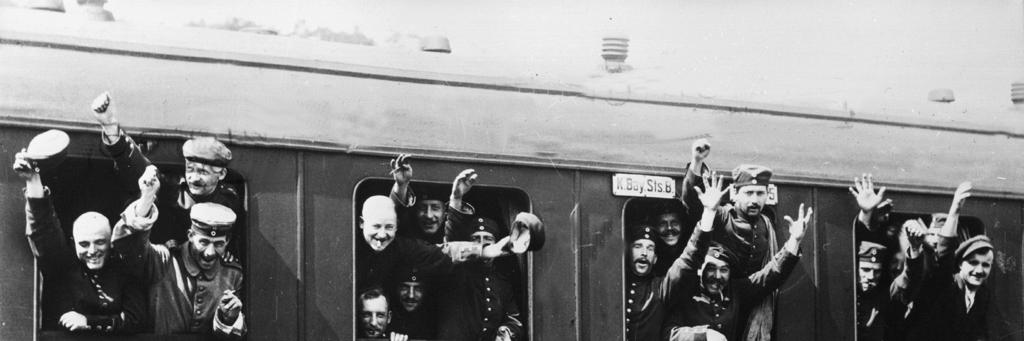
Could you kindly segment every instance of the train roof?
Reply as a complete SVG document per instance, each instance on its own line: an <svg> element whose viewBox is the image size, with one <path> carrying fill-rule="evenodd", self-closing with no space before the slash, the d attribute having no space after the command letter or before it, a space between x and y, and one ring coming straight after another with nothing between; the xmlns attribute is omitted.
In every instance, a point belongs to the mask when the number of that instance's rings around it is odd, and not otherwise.
<svg viewBox="0 0 1024 341"><path fill-rule="evenodd" d="M690 142L705 137L713 143L712 168L728 170L740 163L759 163L773 168L781 178L791 181L811 180L845 186L853 176L867 171L883 182L920 190L949 192L960 181L969 180L990 196L1024 197L1024 120L1014 118L996 125L693 97L613 91L560 80L523 77L515 67L435 55L243 33L189 28L171 29L134 25L46 19L57 14L0 8L0 121L7 125L54 126L69 129L96 129L87 106L98 93L109 89L118 105L120 119L132 134L171 136L213 135L236 144L277 146L343 152L391 153L403 150L442 158L519 163L568 169L591 169L679 176L688 156Z"/></svg>

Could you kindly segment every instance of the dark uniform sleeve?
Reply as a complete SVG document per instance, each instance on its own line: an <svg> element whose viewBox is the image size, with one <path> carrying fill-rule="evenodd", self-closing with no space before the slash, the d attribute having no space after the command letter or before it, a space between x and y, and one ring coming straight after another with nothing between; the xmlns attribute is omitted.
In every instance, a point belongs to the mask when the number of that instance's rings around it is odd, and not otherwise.
<svg viewBox="0 0 1024 341"><path fill-rule="evenodd" d="M799 259L799 255L794 255L784 248L778 252L758 271L751 274L746 278L741 279L738 286L745 302L750 302L761 298L778 288L785 280L793 270Z"/></svg>
<svg viewBox="0 0 1024 341"><path fill-rule="evenodd" d="M74 250L68 244L64 232L60 227L60 223L47 190L43 198L26 198L26 234L34 256L39 260L44 276L53 271L59 271L73 265Z"/></svg>
<svg viewBox="0 0 1024 341"><path fill-rule="evenodd" d="M440 275L449 273L453 271L454 264L451 258L443 251L441 247L416 239L397 237L391 247L397 247L400 255L400 262L419 269L426 275Z"/></svg>
<svg viewBox="0 0 1024 341"><path fill-rule="evenodd" d="M137 192L137 181L148 166L153 164L148 158L144 156L138 144L129 136L124 131L120 131L120 137L114 144L110 145L103 144L107 152L114 161L116 174L119 182L127 189L131 192ZM169 187L174 187L166 185L173 185L162 181L162 188Z"/></svg>
<svg viewBox="0 0 1024 341"><path fill-rule="evenodd" d="M687 214L692 217L699 217L703 209L703 205L700 201L694 188L695 186L704 190L703 182L701 180L700 174L694 173L690 168L689 162L686 166L686 173L680 189L681 199L687 211ZM705 162L702 168L701 172L710 172L709 168Z"/></svg>
<svg viewBox="0 0 1024 341"><path fill-rule="evenodd" d="M446 213L445 217L446 221L445 226L445 239L448 241L469 241L473 226L471 220L475 214L475 208L468 203L463 202L463 211L453 209L450 204L445 204Z"/></svg>
<svg viewBox="0 0 1024 341"><path fill-rule="evenodd" d="M906 266L903 271L894 279L890 285L890 300L894 303L905 305L914 300L914 296L919 292L924 278L926 265L924 264L933 258L931 253L921 252L917 258L911 259L908 257L905 262Z"/></svg>
<svg viewBox="0 0 1024 341"><path fill-rule="evenodd" d="M697 280L698 275L697 272L701 265L707 251L710 240L710 234L695 228L680 257L674 260L672 265L666 274L661 286L661 295L665 302L673 302L674 297L680 294L685 295L696 291L699 284Z"/></svg>

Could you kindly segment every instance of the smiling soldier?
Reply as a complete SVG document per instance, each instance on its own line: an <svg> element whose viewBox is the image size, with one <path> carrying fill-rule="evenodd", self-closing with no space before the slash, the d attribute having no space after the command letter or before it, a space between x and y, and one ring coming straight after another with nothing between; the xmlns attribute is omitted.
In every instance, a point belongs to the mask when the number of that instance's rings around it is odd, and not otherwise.
<svg viewBox="0 0 1024 341"><path fill-rule="evenodd" d="M432 295L423 275L419 274L418 269L405 267L399 271L395 279L395 290L392 302L399 302L399 307L392 310L391 331L406 335L412 339L434 339L436 335L437 312L431 299Z"/></svg>
<svg viewBox="0 0 1024 341"><path fill-rule="evenodd" d="M772 174L772 170L764 166L750 165L741 165L733 170L734 183L730 186L736 191L731 198L732 203L709 206L702 204L697 193L701 190L700 174L710 150L710 144L705 140L697 140L693 146L693 160L689 165L681 190L684 203L691 208L703 205L705 211L710 208L714 210L712 240L719 243L736 256L736 262L732 270L734 276L745 277L761 268L770 261L771 256L779 251L775 229L771 220L764 213L768 196L768 187ZM748 322L742 339L760 341L772 339L776 294L766 296L762 302L744 302L745 306L740 308L740 316Z"/></svg>
<svg viewBox="0 0 1024 341"><path fill-rule="evenodd" d="M242 310L242 301L235 293L242 288L242 268L238 263L223 261L223 255L231 238L232 225L237 217L231 209L217 203L199 203L192 206L190 211L191 221L187 242L171 248L149 242L148 236L160 213L154 203L160 184L155 167L149 166L138 181L141 197L126 208L115 230L113 239L115 248L124 254L126 261L136 274L150 285L150 314L153 318L154 332L160 335L184 333L214 334L222 337L239 338L244 337L247 328Z"/></svg>
<svg viewBox="0 0 1024 341"><path fill-rule="evenodd" d="M790 224L790 236L782 249L776 253L759 270L742 275L734 269L742 262L730 249L712 241L714 228L724 228L716 224L716 208L724 192L720 178L710 183L704 180L706 191L699 191L699 197L705 208L699 226L693 233L679 261L682 265L679 295L684 298L680 303L674 306L663 332L663 339L678 341L705 340L744 340L740 333L744 326L741 311L747 301L759 302L780 286L799 260L799 248L813 210L808 208L805 215L803 203L799 208L796 222L788 216L784 217Z"/></svg>
<svg viewBox="0 0 1024 341"><path fill-rule="evenodd" d="M389 326L392 319L392 312L390 308L389 301L380 288L373 288L359 294L357 301L358 305L359 327L359 333L360 337L369 338L386 338L388 335Z"/></svg>
<svg viewBox="0 0 1024 341"><path fill-rule="evenodd" d="M40 271L47 282L56 284L56 290L48 292L59 305L60 318L43 320L43 329L54 329L59 326L73 332L87 331L108 332L134 332L143 318L145 307L144 289L136 283L116 257L111 255L110 241L111 229L108 219L97 212L87 212L79 216L73 223L73 233L74 249L69 246L52 203L49 190L43 186L39 170L19 152L15 157L14 170L25 182L26 214L26 231L31 249L38 260Z"/></svg>
<svg viewBox="0 0 1024 341"><path fill-rule="evenodd" d="M395 181L390 194L392 199L395 203L400 219L400 235L420 239L433 244L443 244L445 235L443 225L445 221L445 202L443 198L424 190L417 194L410 185L413 177L413 169L409 162L410 154L401 154L391 161L391 173Z"/></svg>

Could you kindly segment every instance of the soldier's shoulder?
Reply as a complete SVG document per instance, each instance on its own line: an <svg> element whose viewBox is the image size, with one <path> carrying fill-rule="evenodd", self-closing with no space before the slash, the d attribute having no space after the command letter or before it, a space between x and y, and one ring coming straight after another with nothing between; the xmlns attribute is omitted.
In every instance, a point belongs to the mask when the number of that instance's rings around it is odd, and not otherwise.
<svg viewBox="0 0 1024 341"><path fill-rule="evenodd" d="M241 274L243 269L243 268L240 262L234 261L222 261L222 263L227 272L232 273L236 273Z"/></svg>

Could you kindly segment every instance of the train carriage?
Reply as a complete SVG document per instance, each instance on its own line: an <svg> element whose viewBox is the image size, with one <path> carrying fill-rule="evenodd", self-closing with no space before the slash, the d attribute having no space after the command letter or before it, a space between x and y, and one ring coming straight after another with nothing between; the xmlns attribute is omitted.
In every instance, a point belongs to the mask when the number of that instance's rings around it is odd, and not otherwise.
<svg viewBox="0 0 1024 341"><path fill-rule="evenodd" d="M1024 131L1019 127L933 122L734 101L593 91L585 86L509 77L501 70L443 55L394 55L374 49L235 32L137 27L119 23L71 22L57 18L60 14L0 8L0 160L8 161L36 134L55 127L71 134L68 160L46 177L63 216L71 217L90 209L116 216L124 199L112 194L111 162L103 152L87 105L96 94L108 89L117 100L124 129L148 147L149 156L163 168L180 168L180 145L191 136L214 136L228 144L235 155L231 180L244 188L248 219L245 301L250 340L330 340L355 338L355 249L359 198L389 184L387 160L398 153L413 153L418 183L445 185L463 168L476 168L482 189L506 198L498 207L528 209L545 219L547 245L523 259L526 276L522 300L530 340L588 340L624 338L624 231L628 211L648 202L650 193L615 193L618 178L668 177L678 191L691 140L708 137L715 147L708 165L724 172L741 163L760 163L776 169L777 213L793 215L802 202L816 209L798 268L781 289L776 330L780 340L854 340L856 331L853 221L858 209L846 188L853 177L868 171L886 185L900 215L921 215L948 209L955 183L972 180L977 190L964 209L974 229L991 236L998 252L990 283L998 300L990 332L994 339L1024 340L1023 248L1024 238ZM25 217L22 184L9 167L0 167L0 254L8 266L0 282L0 340L70 340L91 338L40 329L44 295L23 231ZM152 339L142 334L124 338Z"/></svg>

